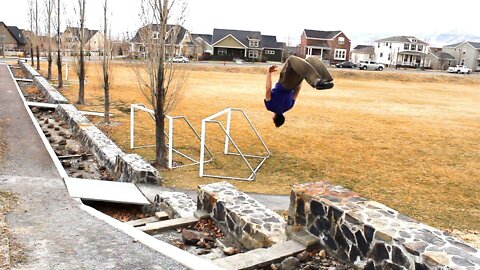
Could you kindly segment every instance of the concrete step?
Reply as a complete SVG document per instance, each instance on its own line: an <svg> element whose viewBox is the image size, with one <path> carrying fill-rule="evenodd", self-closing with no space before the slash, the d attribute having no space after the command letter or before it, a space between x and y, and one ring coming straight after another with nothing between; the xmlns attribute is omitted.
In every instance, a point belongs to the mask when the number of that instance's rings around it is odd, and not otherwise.
<svg viewBox="0 0 480 270"><path fill-rule="evenodd" d="M195 217L191 216L193 217L180 218L149 223L144 226L135 227L138 229L145 232L156 231L161 231L178 228L181 227L186 227L189 225L196 223L199 219Z"/></svg>
<svg viewBox="0 0 480 270"><path fill-rule="evenodd" d="M285 242L279 243L274 245L269 248L262 248L256 249L243 253L232 256L219 259L213 261L214 263L222 268L227 269L253 269L270 265L272 263L280 261L290 256L295 255L305 250L307 247L293 240L290 240Z"/></svg>
<svg viewBox="0 0 480 270"><path fill-rule="evenodd" d="M168 214L164 212L156 212L154 216L140 219L128 221L124 223L132 226L135 227L143 226L149 223L157 222L159 221L168 219Z"/></svg>

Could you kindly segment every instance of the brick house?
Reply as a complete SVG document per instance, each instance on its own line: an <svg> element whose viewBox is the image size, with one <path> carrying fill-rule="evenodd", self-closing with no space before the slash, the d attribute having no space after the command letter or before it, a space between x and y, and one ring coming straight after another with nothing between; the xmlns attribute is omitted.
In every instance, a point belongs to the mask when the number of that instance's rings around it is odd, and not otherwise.
<svg viewBox="0 0 480 270"><path fill-rule="evenodd" d="M301 36L301 41L297 55L302 57L313 56L318 56L323 61L328 64L333 64L350 60L350 54L351 40L341 31L323 31L304 29L304 30Z"/></svg>

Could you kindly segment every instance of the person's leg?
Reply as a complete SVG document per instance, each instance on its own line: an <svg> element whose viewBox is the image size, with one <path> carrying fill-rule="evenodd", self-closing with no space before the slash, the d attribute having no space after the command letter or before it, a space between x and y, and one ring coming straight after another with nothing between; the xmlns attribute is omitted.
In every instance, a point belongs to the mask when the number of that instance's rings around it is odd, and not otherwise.
<svg viewBox="0 0 480 270"><path fill-rule="evenodd" d="M316 71L322 78L322 80L328 81L332 81L333 79L327 69L323 62L317 57L310 56L306 58L306 61L312 65Z"/></svg>
<svg viewBox="0 0 480 270"><path fill-rule="evenodd" d="M285 88L292 89L299 85L304 78L312 87L315 87L318 82L323 79L319 73L315 69L312 65L303 59L295 56L290 56L287 60L281 72L279 81Z"/></svg>
<svg viewBox="0 0 480 270"><path fill-rule="evenodd" d="M286 61L280 73L279 82L284 88L288 89L292 89L296 88L296 86L300 84L304 78L301 76L294 70L292 66L292 62L294 58L298 58L295 56L290 56Z"/></svg>

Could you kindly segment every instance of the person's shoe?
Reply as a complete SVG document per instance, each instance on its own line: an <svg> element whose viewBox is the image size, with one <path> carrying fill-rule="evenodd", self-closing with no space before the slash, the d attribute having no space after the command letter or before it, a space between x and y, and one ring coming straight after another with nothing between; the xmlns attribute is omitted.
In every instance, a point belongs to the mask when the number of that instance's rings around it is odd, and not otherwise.
<svg viewBox="0 0 480 270"><path fill-rule="evenodd" d="M318 80L315 84L315 88L318 90L325 90L330 89L334 87L334 84L330 81Z"/></svg>

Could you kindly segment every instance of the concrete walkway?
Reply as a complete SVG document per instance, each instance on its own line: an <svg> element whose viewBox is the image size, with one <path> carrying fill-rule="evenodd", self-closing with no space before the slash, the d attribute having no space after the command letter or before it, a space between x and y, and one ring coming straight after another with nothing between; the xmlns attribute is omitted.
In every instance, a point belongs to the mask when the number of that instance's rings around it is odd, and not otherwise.
<svg viewBox="0 0 480 270"><path fill-rule="evenodd" d="M13 212L7 214L6 220L11 234L9 247L19 247L25 251L24 261L16 265L11 265L13 269L186 269L182 265L135 241L131 237L80 209L80 203L69 197L65 187L24 106L6 65L0 64L0 119L5 130L4 140L7 144L5 156L0 162L0 191L11 191L18 195L19 203Z"/></svg>

